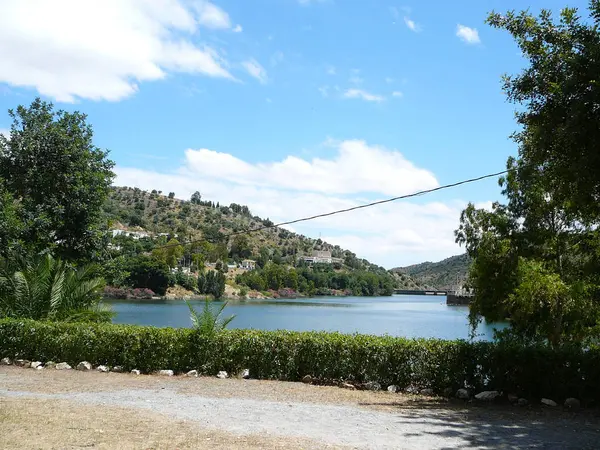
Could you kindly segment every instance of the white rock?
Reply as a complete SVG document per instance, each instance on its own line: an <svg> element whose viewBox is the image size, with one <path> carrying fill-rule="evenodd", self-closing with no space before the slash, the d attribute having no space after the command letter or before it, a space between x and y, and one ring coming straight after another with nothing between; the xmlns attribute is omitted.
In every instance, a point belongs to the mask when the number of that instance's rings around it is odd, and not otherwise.
<svg viewBox="0 0 600 450"><path fill-rule="evenodd" d="M468 390L463 388L459 389L458 389L456 393L456 397L459 399L467 400L470 398L470 394Z"/></svg>
<svg viewBox="0 0 600 450"><path fill-rule="evenodd" d="M132 369L130 373L135 375L139 375L141 374L140 370L136 369ZM113 370L114 372L114 369Z"/></svg>
<svg viewBox="0 0 600 450"><path fill-rule="evenodd" d="M241 378L245 379L249 379L250 377L250 373L249 369L244 369L241 374Z"/></svg>
<svg viewBox="0 0 600 450"><path fill-rule="evenodd" d="M198 377L198 371L196 370L191 370L186 373L187 378L188 377Z"/></svg>
<svg viewBox="0 0 600 450"><path fill-rule="evenodd" d="M395 385L389 385L387 389L388 392L396 393L400 391L401 390L399 386Z"/></svg>
<svg viewBox="0 0 600 450"><path fill-rule="evenodd" d="M12 365L12 362L10 358L6 357L0 360L0 365Z"/></svg>
<svg viewBox="0 0 600 450"><path fill-rule="evenodd" d="M92 370L92 366L89 362L85 361L82 361L77 365L76 370L83 371L88 371Z"/></svg>
<svg viewBox="0 0 600 450"><path fill-rule="evenodd" d="M379 391L381 390L381 386L380 383L374 381L370 381L365 384L366 389L373 391Z"/></svg>
<svg viewBox="0 0 600 450"><path fill-rule="evenodd" d="M174 374L173 370L159 370L157 373L158 375L163 376L173 376Z"/></svg>
<svg viewBox="0 0 600 450"><path fill-rule="evenodd" d="M420 392L421 395L428 396L433 396L434 394L434 393L433 389L427 388L426 389L422 389Z"/></svg>
<svg viewBox="0 0 600 450"><path fill-rule="evenodd" d="M45 368L49 369L53 369L56 368L56 363L53 361L49 361L45 363Z"/></svg>
<svg viewBox="0 0 600 450"><path fill-rule="evenodd" d="M101 365L96 368L96 370L99 372L106 373L110 371L109 367L105 365Z"/></svg>
<svg viewBox="0 0 600 450"><path fill-rule="evenodd" d="M17 366L27 368L29 368L31 364L32 363L28 360L20 359L16 359L18 360L14 361L14 365Z"/></svg>
<svg viewBox="0 0 600 450"><path fill-rule="evenodd" d="M495 400L495 399L501 395L498 391L484 391L475 395L475 399L479 400L480 401L486 401L490 402Z"/></svg>
<svg viewBox="0 0 600 450"><path fill-rule="evenodd" d="M64 362L63 362L55 365L55 369L58 370L69 370L73 368L68 364L69 363Z"/></svg>
<svg viewBox="0 0 600 450"><path fill-rule="evenodd" d="M343 383L339 386L342 388L351 390L355 390L356 388L355 386L349 383Z"/></svg>
<svg viewBox="0 0 600 450"><path fill-rule="evenodd" d="M228 378L229 376L227 372L225 371L219 371L218 375L217 373L217 378L224 379Z"/></svg>
<svg viewBox="0 0 600 450"><path fill-rule="evenodd" d="M556 407L557 405L558 404L554 401L550 399L542 398L541 401L542 404L551 407Z"/></svg>
<svg viewBox="0 0 600 450"><path fill-rule="evenodd" d="M112 371L116 373L122 373L123 371L123 367L121 366L117 366L113 367Z"/></svg>
<svg viewBox="0 0 600 450"><path fill-rule="evenodd" d="M38 369L38 367L42 367L42 362L37 361L30 363L30 367L34 369Z"/></svg>
<svg viewBox="0 0 600 450"><path fill-rule="evenodd" d="M41 366L36 367L36 370L44 370L44 366L43 365L39 365Z"/></svg>

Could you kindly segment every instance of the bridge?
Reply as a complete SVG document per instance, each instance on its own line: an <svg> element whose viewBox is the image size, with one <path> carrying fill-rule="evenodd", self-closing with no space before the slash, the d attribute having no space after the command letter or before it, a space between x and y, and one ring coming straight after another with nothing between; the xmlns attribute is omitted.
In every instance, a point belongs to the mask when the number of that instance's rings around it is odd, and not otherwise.
<svg viewBox="0 0 600 450"><path fill-rule="evenodd" d="M397 289L393 291L395 294L406 295L434 295L445 296L451 293L449 291L427 290L401 290Z"/></svg>

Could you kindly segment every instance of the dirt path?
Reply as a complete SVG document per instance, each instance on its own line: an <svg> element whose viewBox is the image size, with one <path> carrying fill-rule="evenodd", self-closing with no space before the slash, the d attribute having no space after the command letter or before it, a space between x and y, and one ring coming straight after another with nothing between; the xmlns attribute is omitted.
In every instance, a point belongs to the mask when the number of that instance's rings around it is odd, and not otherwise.
<svg viewBox="0 0 600 450"><path fill-rule="evenodd" d="M600 421L592 412L568 413L562 411L505 407L473 407L396 394L349 391L337 388L308 386L296 383L199 378L140 376L47 370L40 371L10 367L0 367L0 448L214 448L275 449L279 448L444 449L534 448L555 449L596 448L600 435Z"/></svg>

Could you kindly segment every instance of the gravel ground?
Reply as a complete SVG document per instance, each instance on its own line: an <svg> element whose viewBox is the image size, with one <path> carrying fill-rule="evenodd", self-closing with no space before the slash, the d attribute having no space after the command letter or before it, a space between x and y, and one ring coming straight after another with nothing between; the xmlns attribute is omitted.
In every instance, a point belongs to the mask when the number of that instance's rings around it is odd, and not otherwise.
<svg viewBox="0 0 600 450"><path fill-rule="evenodd" d="M295 383L262 382L258 381L174 378L57 371L52 370L38 371L3 366L0 370L0 400L9 403L25 399L81 407L95 414L123 409L185 423L193 433L217 432L228 438L258 436L275 440L261 443L262 448L279 448L280 442L288 442L287 448L317 448L326 446L371 449L453 449L526 448L565 449L598 448L600 422L594 414L584 413L577 414L539 409L524 410L512 407L469 407L444 403L434 399L422 399L395 394L347 391L337 388L307 386ZM245 444L236 445L231 441L222 448L248 448ZM0 425L0 437L5 434L2 421Z"/></svg>

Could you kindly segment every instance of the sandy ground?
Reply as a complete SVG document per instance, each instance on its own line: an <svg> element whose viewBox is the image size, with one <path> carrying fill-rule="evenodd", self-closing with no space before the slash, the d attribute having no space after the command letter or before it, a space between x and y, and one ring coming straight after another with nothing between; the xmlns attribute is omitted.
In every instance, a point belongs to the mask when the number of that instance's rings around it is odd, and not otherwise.
<svg viewBox="0 0 600 450"><path fill-rule="evenodd" d="M600 440L600 420L594 411L566 412L560 409L520 408L509 406L476 406L384 392L377 393L267 381L202 378L139 376L127 374L26 369L2 366L0 370L0 448L38 448L43 449L84 448L180 448L309 449L316 448L413 449L514 448L573 449L598 448Z"/></svg>

